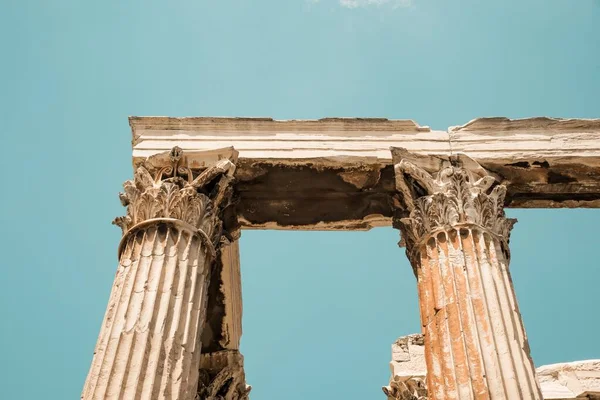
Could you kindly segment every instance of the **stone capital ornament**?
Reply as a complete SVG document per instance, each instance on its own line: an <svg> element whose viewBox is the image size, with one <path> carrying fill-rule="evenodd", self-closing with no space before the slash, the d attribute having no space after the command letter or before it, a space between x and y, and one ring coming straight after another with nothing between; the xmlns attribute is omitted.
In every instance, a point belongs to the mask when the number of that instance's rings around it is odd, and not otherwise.
<svg viewBox="0 0 600 400"><path fill-rule="evenodd" d="M389 385L382 388L383 392L387 396L388 400L428 400L426 385L422 377L413 377L403 380L391 380Z"/></svg>
<svg viewBox="0 0 600 400"><path fill-rule="evenodd" d="M480 166L463 154L445 163L439 171L429 172L414 162L401 158L394 161L395 179L398 196L394 199L397 211L394 223L401 231L402 236L401 245L406 246L408 255L411 260L415 259L415 251L433 235L451 229L477 229L488 233L500 241L505 256L509 258L509 242L510 232L517 220L506 217L503 209L507 186L500 184Z"/></svg>
<svg viewBox="0 0 600 400"><path fill-rule="evenodd" d="M123 235L119 248L119 265L89 372L81 399L172 399L191 400L197 395L201 350L201 337L206 320L208 287L223 237L227 238L231 233L224 229L224 220L232 202L234 162L229 159L222 159L206 167L195 176L193 171L185 165L183 152L176 146L167 156L160 160L159 167L141 166L136 170L134 179L125 182L120 198L127 211L125 216L117 218L114 223L122 228Z"/></svg>
<svg viewBox="0 0 600 400"><path fill-rule="evenodd" d="M175 221L179 224L199 233L214 247L220 240L220 229L219 210L224 208L231 199L233 189L231 184L235 167L234 163L228 159L223 159L202 171L195 179L191 168L182 165L183 151L178 147L174 147L169 154L171 165L155 169L154 175L144 166L137 167L133 180L129 180L124 183L124 192L119 194L122 205L127 207L126 215L115 219L112 223L121 227L124 237L136 227L158 220Z"/></svg>
<svg viewBox="0 0 600 400"><path fill-rule="evenodd" d="M515 220L506 217L503 208L506 188L474 161L463 155L446 158L414 155L402 149L392 149L396 188L394 225L401 230L402 239L417 279L422 329L425 345L425 359L427 366L427 390L430 400L485 400L541 399L541 393L535 375L525 331L520 315L509 269L509 235ZM392 385L387 396L393 398L407 388Z"/></svg>

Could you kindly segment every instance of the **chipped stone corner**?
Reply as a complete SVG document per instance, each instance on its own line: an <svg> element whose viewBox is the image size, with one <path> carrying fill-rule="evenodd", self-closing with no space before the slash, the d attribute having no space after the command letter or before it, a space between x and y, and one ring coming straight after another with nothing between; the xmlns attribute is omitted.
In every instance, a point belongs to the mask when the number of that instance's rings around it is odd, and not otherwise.
<svg viewBox="0 0 600 400"><path fill-rule="evenodd" d="M198 385L198 390L195 400L248 400L251 387L246 384L242 354L236 350L225 350L201 355Z"/></svg>
<svg viewBox="0 0 600 400"><path fill-rule="evenodd" d="M392 345L392 358L390 365L392 376L388 385L382 388L388 400L424 400L428 399L426 380L427 371L424 354L424 336L419 333L398 338ZM566 400L577 399L600 400L600 360L586 360L566 363L561 363L542 366L536 369L536 378L540 383L543 399L550 400Z"/></svg>
<svg viewBox="0 0 600 400"><path fill-rule="evenodd" d="M600 360L587 360L565 363L553 364L540 367L536 371L542 390L545 399L559 399L563 400L576 398L579 399L600 400Z"/></svg>
<svg viewBox="0 0 600 400"><path fill-rule="evenodd" d="M392 374L389 385L381 388L389 400L419 400L427 398L427 389L425 380L426 372L424 349L424 338L422 334L414 334L398 338L392 345L392 360L390 363L390 367Z"/></svg>

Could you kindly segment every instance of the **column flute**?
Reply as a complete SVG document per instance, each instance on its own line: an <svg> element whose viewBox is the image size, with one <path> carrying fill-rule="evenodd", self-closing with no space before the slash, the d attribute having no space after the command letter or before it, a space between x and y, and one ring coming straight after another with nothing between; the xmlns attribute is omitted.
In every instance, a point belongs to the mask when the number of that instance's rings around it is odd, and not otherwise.
<svg viewBox="0 0 600 400"><path fill-rule="evenodd" d="M126 216L117 218L114 223L123 228L123 235L119 248L119 264L106 312L82 395L82 399L193 399L197 392L201 345L200 338L206 315L207 291L211 268L216 257L223 232L222 213L231 201L234 164L230 159L223 159L205 169L195 179L191 170L183 165L182 150L176 147L170 153L170 165L157 169L153 175L144 166L137 168L133 181L126 181L120 198L127 211Z"/></svg>
<svg viewBox="0 0 600 400"><path fill-rule="evenodd" d="M542 399L530 354L526 336L509 271L509 234L516 220L506 218L503 208L506 188L474 161L465 156L454 157L437 171L426 163L428 170L416 165L420 162L402 149L392 149L397 189L395 225L401 230L403 242L417 278L421 320L425 343L428 394L430 399Z"/></svg>

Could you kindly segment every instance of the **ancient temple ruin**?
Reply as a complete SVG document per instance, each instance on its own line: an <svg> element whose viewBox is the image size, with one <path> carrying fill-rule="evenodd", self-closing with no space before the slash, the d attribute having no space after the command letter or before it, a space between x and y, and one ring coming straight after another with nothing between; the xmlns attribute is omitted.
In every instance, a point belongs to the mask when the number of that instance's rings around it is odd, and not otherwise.
<svg viewBox="0 0 600 400"><path fill-rule="evenodd" d="M551 399L590 398L600 395L600 361L592 361L534 368L509 271L511 230L516 221L505 217L504 208L600 207L600 120L533 118L529 119L483 118L440 132L407 120L332 118L308 121L278 121L266 118L204 118L131 117L134 179L125 183L120 199L128 211L114 221L124 232L118 251L119 265L81 399L247 399L251 390L244 377L243 358L239 351L242 305L238 241L241 229L362 230L391 225L397 228L416 277L422 326L422 334L400 339L393 347L392 380L383 390L388 399Z"/></svg>

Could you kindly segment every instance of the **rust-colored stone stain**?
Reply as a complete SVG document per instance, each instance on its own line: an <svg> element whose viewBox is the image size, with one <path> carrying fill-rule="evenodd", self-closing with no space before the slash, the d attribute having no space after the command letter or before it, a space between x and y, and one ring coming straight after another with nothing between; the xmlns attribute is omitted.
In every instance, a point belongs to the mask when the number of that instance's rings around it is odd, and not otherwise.
<svg viewBox="0 0 600 400"><path fill-rule="evenodd" d="M425 356L427 367L427 381L430 399L542 399L534 379L534 369L524 343L524 332L508 271L508 263L501 250L500 243L489 234L478 229L459 228L433 234L419 249L420 254L417 275L421 317L425 342Z"/></svg>

